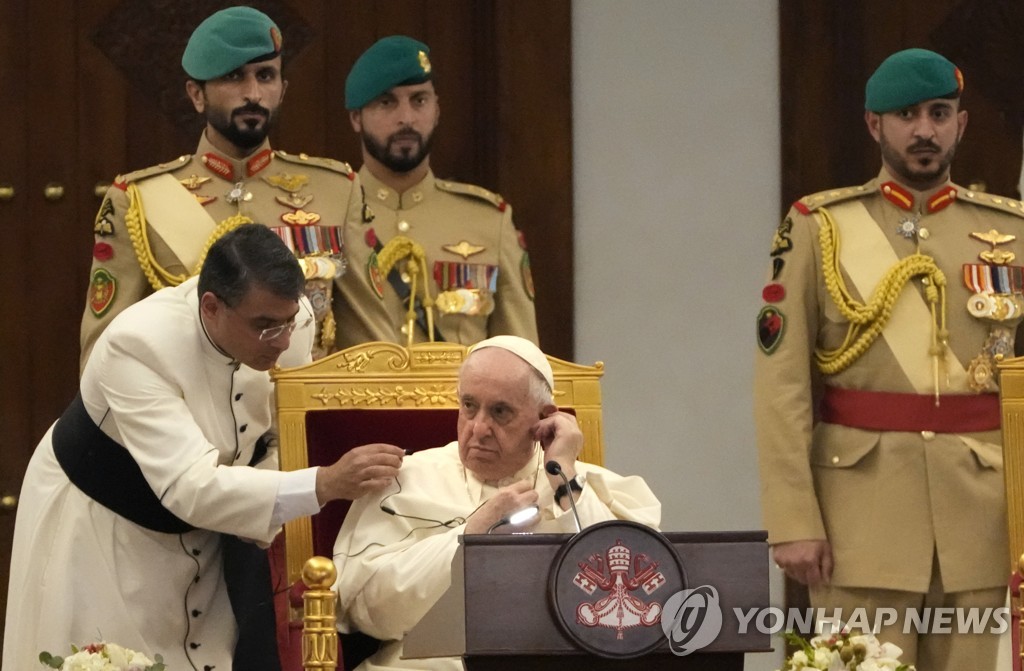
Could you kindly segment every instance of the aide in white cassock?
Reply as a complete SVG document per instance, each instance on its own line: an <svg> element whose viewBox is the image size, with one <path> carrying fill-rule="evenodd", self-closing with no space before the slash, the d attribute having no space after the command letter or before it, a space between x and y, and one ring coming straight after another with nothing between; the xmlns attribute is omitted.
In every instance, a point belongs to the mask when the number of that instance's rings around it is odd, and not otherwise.
<svg viewBox="0 0 1024 671"><path fill-rule="evenodd" d="M576 461L583 439L574 416L557 410L552 400L553 378L547 359L533 343L515 336L497 336L474 345L459 374L458 440L442 447L418 452L406 457L394 486L355 501L345 520L333 551L338 571L339 627L343 632L359 631L384 641L379 651L358 667L362 671L389 669L463 669L460 658L402 660L402 638L450 586L450 566L461 535L485 533L510 514L534 504L541 510L531 532L564 533L576 531L568 499L572 495L583 526L616 519L636 522L658 528L662 506L641 477L619 475L601 467ZM545 464L556 460L571 483L568 490L558 476L547 474Z"/></svg>
<svg viewBox="0 0 1024 671"><path fill-rule="evenodd" d="M238 631L244 631L251 612L228 599L228 584L265 553L248 554L245 561L222 568L227 547L256 548L237 539L269 544L285 521L317 512L325 501L357 496L390 483L404 454L397 446L377 445L359 447L358 463L344 458L329 466L285 473L278 471L276 441L272 436L272 384L267 371L280 361L290 366L309 360L313 333L310 306L303 296L304 278L296 259L276 234L263 225L250 223L225 235L211 247L199 277L158 292L123 311L102 334L85 367L78 397L37 446L25 476L15 528L2 667L13 671L38 668L39 651L67 654L72 646L107 640L164 660L173 671L279 669L275 651L244 662L234 657Z"/></svg>

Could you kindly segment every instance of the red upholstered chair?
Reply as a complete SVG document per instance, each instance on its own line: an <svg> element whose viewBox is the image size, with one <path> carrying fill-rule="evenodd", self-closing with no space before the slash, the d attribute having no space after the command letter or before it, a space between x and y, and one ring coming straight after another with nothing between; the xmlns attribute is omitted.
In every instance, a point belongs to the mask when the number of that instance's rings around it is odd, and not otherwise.
<svg viewBox="0 0 1024 671"><path fill-rule="evenodd" d="M390 442L412 451L445 445L456 438L457 400L457 371L467 353L464 346L446 343L426 343L407 348L388 343L372 342L344 350L306 366L272 371L275 384L282 470L332 463L349 448L372 442ZM290 591L287 586L301 585L299 579L305 561L315 555L331 557L335 539L349 507L348 502L330 502L318 515L286 524L283 543L275 543L276 552L272 554L275 580L282 595L278 606L279 640L284 671L300 671L303 667L301 610L296 611L294 604L301 606L301 587ZM600 381L604 365L583 366L549 357L555 377L555 404L576 414L584 435L582 461L603 464ZM289 590L296 599L290 608L285 597ZM288 631L279 625L288 622Z"/></svg>

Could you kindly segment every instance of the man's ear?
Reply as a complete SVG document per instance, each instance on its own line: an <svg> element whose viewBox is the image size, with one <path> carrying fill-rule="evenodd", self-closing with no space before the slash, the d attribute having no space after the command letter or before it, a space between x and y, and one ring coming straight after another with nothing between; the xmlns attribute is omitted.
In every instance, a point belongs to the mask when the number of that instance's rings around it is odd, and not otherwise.
<svg viewBox="0 0 1024 671"><path fill-rule="evenodd" d="M216 295L207 290L200 298L200 310L202 315L208 319L215 319L223 308L222 302L218 299Z"/></svg>
<svg viewBox="0 0 1024 671"><path fill-rule="evenodd" d="M189 78L185 84L186 92L197 113L203 114L205 108L206 101L204 89L199 83Z"/></svg>
<svg viewBox="0 0 1024 671"><path fill-rule="evenodd" d="M880 142L880 133L881 115L871 111L865 111L865 122L870 133L876 142Z"/></svg>
<svg viewBox="0 0 1024 671"><path fill-rule="evenodd" d="M356 109L354 110L349 110L349 117L350 123L354 131L358 133L362 133L361 114L361 109Z"/></svg>
<svg viewBox="0 0 1024 671"><path fill-rule="evenodd" d="M550 416L558 411L557 406L552 403L547 403L542 406L540 413L540 418L542 419Z"/></svg>

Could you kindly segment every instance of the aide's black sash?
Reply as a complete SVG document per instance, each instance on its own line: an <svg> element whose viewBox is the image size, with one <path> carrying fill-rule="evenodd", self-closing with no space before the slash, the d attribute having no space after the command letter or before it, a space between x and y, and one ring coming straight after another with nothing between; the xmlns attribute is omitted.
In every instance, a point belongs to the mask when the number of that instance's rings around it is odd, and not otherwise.
<svg viewBox="0 0 1024 671"><path fill-rule="evenodd" d="M165 533L178 534L197 529L164 508L128 450L104 433L89 416L79 392L53 428L52 442L56 458L71 482L88 496L113 512L149 530ZM238 637L234 652L233 668L257 671L280 671L269 563L266 550L229 534L222 534L222 561L224 580L237 625ZM259 461L267 452L264 442L256 451L253 462Z"/></svg>

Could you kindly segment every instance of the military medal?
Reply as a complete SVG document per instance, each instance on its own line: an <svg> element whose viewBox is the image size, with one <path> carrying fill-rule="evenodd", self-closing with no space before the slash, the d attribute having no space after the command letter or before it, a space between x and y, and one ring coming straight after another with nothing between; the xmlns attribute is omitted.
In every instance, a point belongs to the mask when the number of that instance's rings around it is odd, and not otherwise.
<svg viewBox="0 0 1024 671"><path fill-rule="evenodd" d="M437 261L434 265L434 278L441 290L436 299L438 309L447 314L490 315L494 308L493 296L497 288L498 266L483 264L469 264Z"/></svg>
<svg viewBox="0 0 1024 671"><path fill-rule="evenodd" d="M218 198L215 196L206 196L199 194L193 194L200 205L204 206L214 201Z"/></svg>
<svg viewBox="0 0 1024 671"><path fill-rule="evenodd" d="M251 192L245 190L245 186L243 182L237 182L234 186L226 195L226 200L233 204L238 204L244 201L245 202L251 201L253 197Z"/></svg>
<svg viewBox="0 0 1024 671"><path fill-rule="evenodd" d="M968 382L968 386L974 391L978 393L994 391L998 391L998 387L996 383L996 370L991 358L984 352L974 358L970 363L967 370Z"/></svg>
<svg viewBox="0 0 1024 671"><path fill-rule="evenodd" d="M910 217L903 217L897 225L896 229L896 233L907 239L914 239L918 233L918 223L919 219L917 215Z"/></svg>

